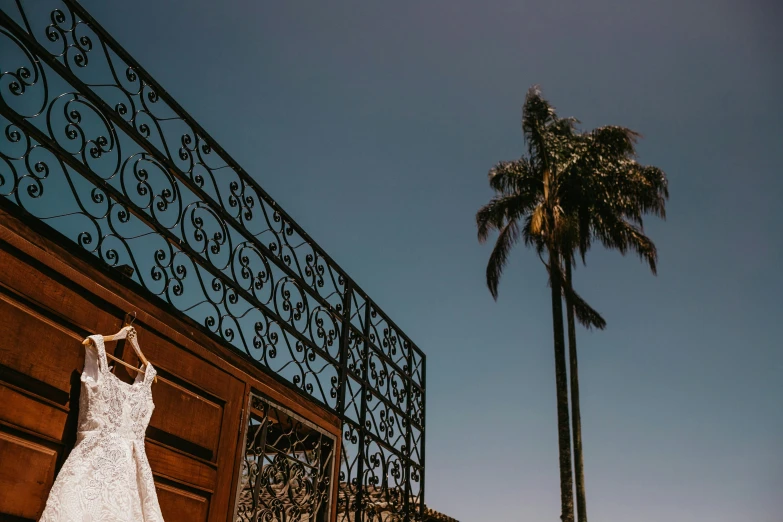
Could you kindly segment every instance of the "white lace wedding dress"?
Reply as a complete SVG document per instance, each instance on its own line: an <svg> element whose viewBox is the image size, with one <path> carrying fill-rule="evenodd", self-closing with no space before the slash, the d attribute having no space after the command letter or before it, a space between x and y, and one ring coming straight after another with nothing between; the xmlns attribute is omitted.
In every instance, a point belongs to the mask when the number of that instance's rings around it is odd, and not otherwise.
<svg viewBox="0 0 783 522"><path fill-rule="evenodd" d="M163 522L144 443L145 432L154 408L151 385L156 370L149 364L137 376L133 385L125 383L109 371L104 343L102 335L92 335L93 344L87 345L80 398L77 441L56 479L39 522Z"/></svg>

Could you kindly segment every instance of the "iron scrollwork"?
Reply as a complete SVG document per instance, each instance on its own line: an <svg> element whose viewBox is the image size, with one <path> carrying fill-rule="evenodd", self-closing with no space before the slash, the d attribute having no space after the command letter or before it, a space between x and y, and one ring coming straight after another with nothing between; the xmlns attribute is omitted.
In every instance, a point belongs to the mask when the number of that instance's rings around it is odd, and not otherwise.
<svg viewBox="0 0 783 522"><path fill-rule="evenodd" d="M247 427L242 470L239 482L235 522L275 521L288 522L324 522L329 520L331 501L331 489L335 442L327 432L307 423L292 413L286 411L253 394Z"/></svg>
<svg viewBox="0 0 783 522"><path fill-rule="evenodd" d="M205 332L251 358L259 367L283 378L300 392L343 419L343 450L334 464L339 467L338 517L348 520L415 520L422 517L424 489L425 355L236 161L74 0L19 1L0 4L0 193L4 204L20 210L27 218L42 221L109 267L130 266L134 283L202 326Z"/></svg>

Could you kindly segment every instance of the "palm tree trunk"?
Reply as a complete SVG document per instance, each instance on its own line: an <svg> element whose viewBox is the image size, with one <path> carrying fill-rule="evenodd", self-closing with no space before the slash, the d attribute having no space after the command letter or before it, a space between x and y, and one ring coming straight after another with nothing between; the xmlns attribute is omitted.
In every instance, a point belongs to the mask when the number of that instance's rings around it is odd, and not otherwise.
<svg viewBox="0 0 783 522"><path fill-rule="evenodd" d="M559 455L561 491L561 522L574 522L573 487L569 414L568 407L568 391L562 303L562 288L561 273L559 269L559 254L556 250L550 249L549 254L551 284L556 381Z"/></svg>
<svg viewBox="0 0 783 522"><path fill-rule="evenodd" d="M571 417L573 436L575 478L577 513L577 521L582 522L587 522L586 503L584 481L584 471L582 446L578 372L574 312L574 305L566 293L567 320L569 347L569 364L571 403ZM565 270L566 284L572 288L571 261L566 255L565 262Z"/></svg>

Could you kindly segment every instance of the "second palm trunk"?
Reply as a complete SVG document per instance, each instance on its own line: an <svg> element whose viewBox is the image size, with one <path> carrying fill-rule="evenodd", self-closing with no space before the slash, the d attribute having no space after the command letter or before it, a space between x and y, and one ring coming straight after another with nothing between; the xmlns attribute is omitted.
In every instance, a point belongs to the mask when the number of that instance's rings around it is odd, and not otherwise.
<svg viewBox="0 0 783 522"><path fill-rule="evenodd" d="M579 388L575 328L574 307L568 293L566 293L567 320L569 347L569 367L571 402L571 420L573 433L574 467L574 475L576 492L577 518L578 522L587 522L586 503L584 480L584 470L581 431L581 422ZM565 262L566 276L566 285L572 289L571 261L566 257Z"/></svg>
<svg viewBox="0 0 783 522"><path fill-rule="evenodd" d="M561 522L574 522L573 488L568 400L568 390L563 322L562 297L562 286L559 255L551 250L549 256L551 281L554 343L557 399L558 437L561 492Z"/></svg>

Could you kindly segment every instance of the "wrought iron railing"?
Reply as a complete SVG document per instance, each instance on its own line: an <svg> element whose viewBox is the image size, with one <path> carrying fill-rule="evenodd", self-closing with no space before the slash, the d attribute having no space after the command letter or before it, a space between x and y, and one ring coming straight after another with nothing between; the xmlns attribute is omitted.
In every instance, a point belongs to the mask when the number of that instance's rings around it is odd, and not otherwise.
<svg viewBox="0 0 783 522"><path fill-rule="evenodd" d="M332 492L332 475L334 440L327 432L309 423L295 414L256 395L251 395L248 406L248 421L243 448L244 453L238 485L235 522L283 521L302 522L326 522L331 512Z"/></svg>
<svg viewBox="0 0 783 522"><path fill-rule="evenodd" d="M1 0L0 17L0 194L26 215L47 224L111 267L130 265L134 282L202 325L207 332L246 355L343 419L341 466L342 497L351 501L339 511L357 520L380 520L365 507L370 489L377 500L379 490L397 520L420 519L423 509L424 477L425 355L308 235L78 3L72 0L44 1Z"/></svg>

